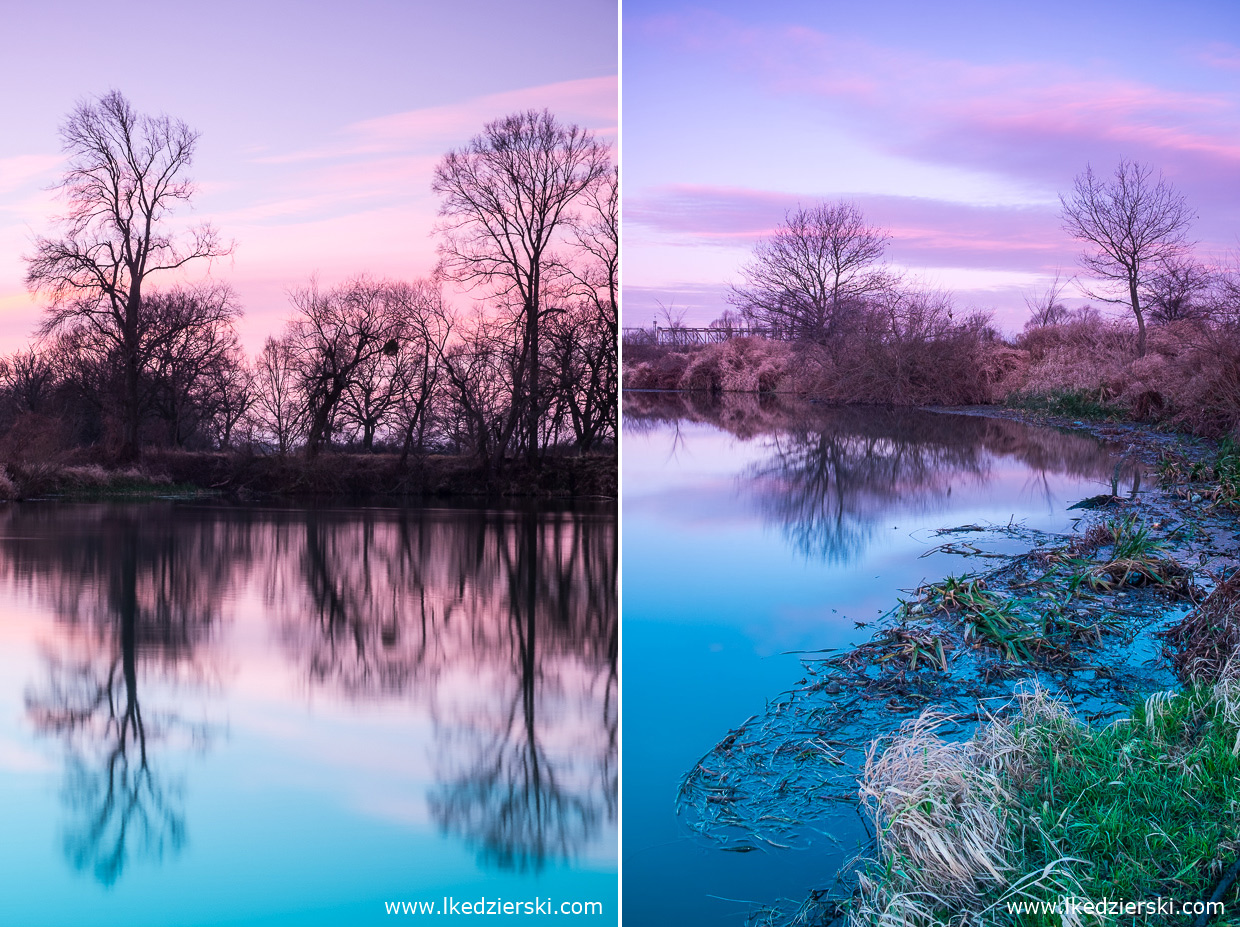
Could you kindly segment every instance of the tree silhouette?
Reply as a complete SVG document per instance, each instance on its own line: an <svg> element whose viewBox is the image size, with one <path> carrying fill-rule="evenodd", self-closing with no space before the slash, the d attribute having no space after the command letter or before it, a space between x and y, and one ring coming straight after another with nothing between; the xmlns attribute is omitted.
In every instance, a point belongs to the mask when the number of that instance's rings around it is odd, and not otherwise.
<svg viewBox="0 0 1240 927"><path fill-rule="evenodd" d="M142 398L141 379L148 360L143 346L144 289L149 277L180 268L193 261L223 256L231 250L208 223L196 226L178 240L167 225L172 209L190 199L194 187L185 176L199 136L182 121L138 114L123 96L114 89L91 102L80 103L60 129L69 167L59 187L69 204L60 238L37 237L34 255L28 259L27 286L50 296L53 303L42 328L46 334L62 328L79 328L100 336L114 347L122 384L122 432L119 456L125 461L138 456Z"/></svg>

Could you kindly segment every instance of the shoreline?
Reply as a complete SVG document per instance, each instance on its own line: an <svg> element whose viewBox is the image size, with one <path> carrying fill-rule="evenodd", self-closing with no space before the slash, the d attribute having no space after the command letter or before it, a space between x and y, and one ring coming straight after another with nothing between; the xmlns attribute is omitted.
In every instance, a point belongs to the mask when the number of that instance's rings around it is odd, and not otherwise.
<svg viewBox="0 0 1240 927"><path fill-rule="evenodd" d="M219 452L149 451L137 464L127 467L108 466L92 459L56 464L9 463L0 474L0 498L12 501L33 500L90 501L160 499L220 499L241 503L345 500L359 504L386 501L405 504L441 500L541 500L615 502L618 498L618 457L614 454L545 457L536 469L522 462L510 462L500 474L489 473L472 458L432 455L402 467L396 454L324 454L316 458Z"/></svg>
<svg viewBox="0 0 1240 927"><path fill-rule="evenodd" d="M769 702L766 709L723 737L686 775L677 800L677 815L718 849L781 851L838 831L841 817L860 812L857 792L870 750L890 740L909 718L937 710L955 718L942 732L950 743L968 738L1014 699L1023 680L1034 679L1063 695L1074 713L1096 725L1132 710L1135 697L1181 689L1156 635L1193 612L1214 582L1240 567L1235 544L1237 521L1234 509L1215 504L1200 487L1182 481L1165 484L1156 477L1122 499L1115 493L1083 511L1078 531L1057 537L1027 535L1021 552L985 562L987 567L892 596L899 603L882 617L871 640L838 657L803 661L806 679ZM1215 441L1159 430L1146 423L1083 420L1000 407L927 407L925 411L999 419L1087 434L1119 452L1119 460L1137 461L1172 478L1218 453ZM771 923L829 923L843 911L839 882L856 887L859 864L838 871L835 891L825 891L830 879L806 888L810 898L798 907L750 910L751 917L769 917ZM1053 609L1066 641L1060 665L1024 659L1015 651ZM1149 560L1166 564L1143 579L1112 576L1107 570L1120 560L1120 547L1139 535ZM1045 601L1021 601L1066 588L1073 569L1082 583L1099 582L1075 602L1072 592L1048 609ZM1036 631L1022 645L1050 652L1055 634ZM958 536L977 541L976 526L944 527L940 533L949 542ZM985 613L1004 616L986 631ZM711 825L726 808L728 828ZM1154 672L1139 671L1145 660L1157 661ZM1181 584L1179 592L1166 598L1172 580ZM1132 659L1112 662L1125 648ZM1189 463L1175 472L1166 461Z"/></svg>

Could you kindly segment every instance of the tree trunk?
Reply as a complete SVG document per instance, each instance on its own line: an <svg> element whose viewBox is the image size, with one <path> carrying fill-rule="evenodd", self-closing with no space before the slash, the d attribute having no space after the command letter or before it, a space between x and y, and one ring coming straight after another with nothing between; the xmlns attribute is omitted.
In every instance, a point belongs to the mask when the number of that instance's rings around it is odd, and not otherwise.
<svg viewBox="0 0 1240 927"><path fill-rule="evenodd" d="M1139 295L1135 275L1130 275L1129 280L1131 305L1137 321L1138 335L1137 358L1145 358L1147 349L1147 335L1143 312L1139 299Z"/></svg>
<svg viewBox="0 0 1240 927"><path fill-rule="evenodd" d="M140 293L135 286L128 296L125 307L124 328L122 335L122 349L124 368L122 427L122 437L117 456L120 463L131 463L139 458L140 402L139 388L140 374L140 364L138 338L138 323L141 307Z"/></svg>
<svg viewBox="0 0 1240 927"><path fill-rule="evenodd" d="M536 299L531 299L526 307L526 336L529 346L529 366L527 380L529 385L527 399L527 459L530 466L538 467L539 387L539 369L540 365L538 319L539 309Z"/></svg>

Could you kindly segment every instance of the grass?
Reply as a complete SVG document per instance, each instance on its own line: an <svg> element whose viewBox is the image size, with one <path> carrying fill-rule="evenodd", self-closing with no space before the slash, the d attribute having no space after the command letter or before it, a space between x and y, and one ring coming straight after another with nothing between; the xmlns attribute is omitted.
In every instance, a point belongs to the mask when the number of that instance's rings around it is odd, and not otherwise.
<svg viewBox="0 0 1240 927"><path fill-rule="evenodd" d="M1017 393L1007 397L1004 404L1016 409L1080 420L1119 420L1127 417L1123 409L1106 401L1101 390L1063 389L1040 392Z"/></svg>
<svg viewBox="0 0 1240 927"><path fill-rule="evenodd" d="M1028 899L1054 901L1064 895L1136 901L1158 897L1194 902L1209 897L1240 852L1240 682L1229 678L1213 686L1194 686L1177 693L1160 693L1134 705L1131 718L1097 730L1076 721L1066 709L1039 689L1023 694L1012 717L992 720L967 741L952 744L938 734L943 717L928 712L872 748L860 791L878 834L878 858L868 867L853 905L850 924L1060 924L1059 916L1008 912L1006 900ZM1188 919L1147 916L1141 923L1185 923ZM1233 884L1223 898L1238 907L1237 890Z"/></svg>
<svg viewBox="0 0 1240 927"><path fill-rule="evenodd" d="M1229 436L1220 441L1212 460L1190 462L1180 457L1164 456L1159 462L1158 470L1160 480L1164 486L1177 487L1179 494L1183 497L1240 512L1240 448L1235 439Z"/></svg>
<svg viewBox="0 0 1240 927"><path fill-rule="evenodd" d="M917 600L902 603L891 613L899 623L881 630L872 642L858 649L887 669L916 671L919 666L948 670L948 654L961 648L980 648L994 651L1004 661L1051 666L1075 661L1079 645L1099 645L1102 635L1112 630L1115 622L1104 614L1107 606L1093 607L1100 597L1131 587L1154 587L1161 593L1196 601L1203 593L1194 585L1192 572L1164 554L1165 544L1148 525L1132 515L1097 522L1063 546L1034 552L1027 561L1045 572L1027 581L1005 581L1001 573L954 576L916 589ZM1081 621L1082 608L1099 614L1095 620ZM989 587L988 580L1006 586L1005 593Z"/></svg>
<svg viewBox="0 0 1240 927"><path fill-rule="evenodd" d="M1093 592L1111 592L1126 586L1158 585L1177 595L1190 596L1195 593L1190 572L1174 561L1161 555L1165 546L1163 541L1153 536L1150 527L1133 516L1113 518L1093 526L1064 548L1043 552L1039 555L1051 568L1038 582L1058 582L1072 595L1077 595L1084 586Z"/></svg>
<svg viewBox="0 0 1240 927"><path fill-rule="evenodd" d="M1004 659L1030 662L1045 643L1037 630L1027 625L1020 616L1017 600L1001 596L987 589L984 579L948 576L943 582L924 587L927 603L942 611L955 614L963 623L963 643L983 644L995 648Z"/></svg>
<svg viewBox="0 0 1240 927"><path fill-rule="evenodd" d="M1131 719L1096 731L1080 726L1072 737L1048 736L1035 725L1017 724L1039 758L1038 770L1013 795L1014 812L1022 826L1026 864L1032 868L1067 854L1082 860L1076 867L1085 896L1135 900L1160 896L1189 900L1206 899L1240 848L1240 758L1237 754L1236 685L1231 683L1213 687L1195 687L1180 693L1160 693L1136 705Z"/></svg>

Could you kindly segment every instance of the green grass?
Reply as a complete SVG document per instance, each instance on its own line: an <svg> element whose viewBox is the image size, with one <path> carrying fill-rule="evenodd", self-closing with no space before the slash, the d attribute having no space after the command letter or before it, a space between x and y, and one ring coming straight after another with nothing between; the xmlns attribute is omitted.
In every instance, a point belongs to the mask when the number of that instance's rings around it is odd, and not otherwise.
<svg viewBox="0 0 1240 927"><path fill-rule="evenodd" d="M1165 456L1159 461L1158 470L1161 483L1165 486L1181 486L1181 494L1235 510L1240 508L1240 445L1230 436L1220 441L1212 460L1190 462L1178 456Z"/></svg>
<svg viewBox="0 0 1240 927"><path fill-rule="evenodd" d="M1100 390L1054 390L1049 392L1027 393L1018 393L1007 398L1006 403L1009 407L1035 412L1081 420L1112 420L1124 418L1124 410L1105 401Z"/></svg>
<svg viewBox="0 0 1240 927"><path fill-rule="evenodd" d="M938 736L936 715L925 715L870 752L861 790L879 833L879 858L864 872L852 908L852 925L895 923L948 924L1060 925L1058 914L1020 914L1007 910L1007 900L1055 900L1069 894L1089 900L1142 901L1159 897L1180 903L1207 900L1240 852L1240 683L1231 682L1156 695L1135 705L1131 718L1096 730L1078 722L1064 706L1037 689L1021 696L1016 715L985 724L967 744L953 744ZM1229 912L1211 923L1240 925L1240 887L1234 884L1223 897ZM1188 924L1192 917L1143 914L1142 925ZM1085 923L1132 923L1124 920L1085 918Z"/></svg>
<svg viewBox="0 0 1240 927"><path fill-rule="evenodd" d="M949 576L943 582L927 587L927 603L943 611L956 614L963 624L963 639L965 643L986 644L996 649L1005 660L1033 661L1035 655L1046 643L1039 632L1023 621L1018 610L1018 601L997 594L987 589L982 579Z"/></svg>
<svg viewBox="0 0 1240 927"><path fill-rule="evenodd" d="M1153 698L1136 706L1131 719L1097 731L1082 727L1066 743L1062 736L1040 740L1038 731L1029 732L1041 750L1040 771L1012 792L1018 818L1023 822L1025 858L1029 870L1069 855L1083 861L1074 867L1087 897L1135 900L1161 896L1183 900L1205 899L1237 855L1240 826L1240 759L1234 751L1238 731L1208 688Z"/></svg>
<svg viewBox="0 0 1240 927"><path fill-rule="evenodd" d="M1112 537L1113 552L1111 560L1151 560L1163 546L1161 541L1152 537L1148 526L1141 523L1135 515L1127 518L1118 518L1110 520L1106 523Z"/></svg>

